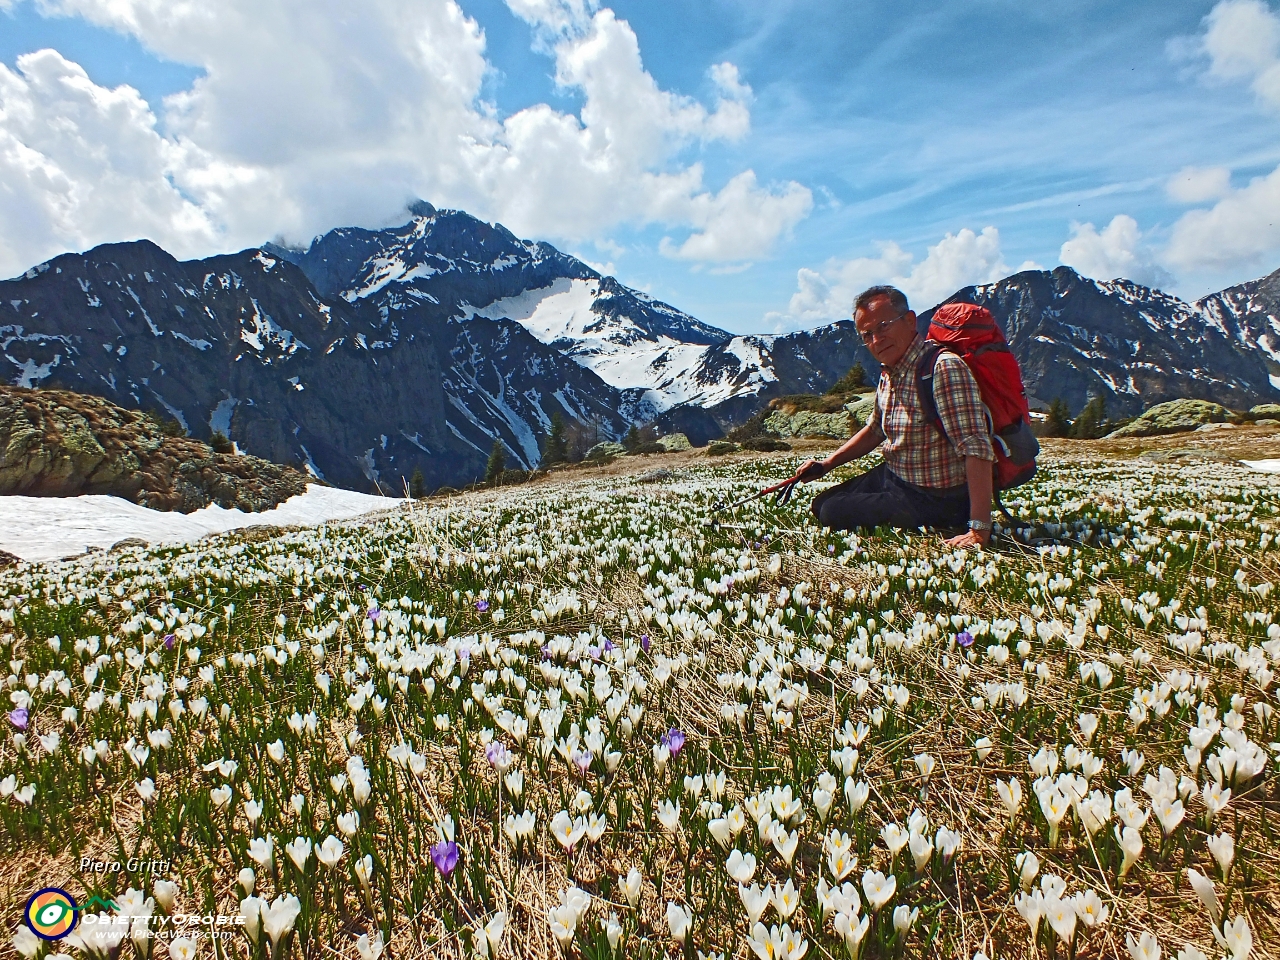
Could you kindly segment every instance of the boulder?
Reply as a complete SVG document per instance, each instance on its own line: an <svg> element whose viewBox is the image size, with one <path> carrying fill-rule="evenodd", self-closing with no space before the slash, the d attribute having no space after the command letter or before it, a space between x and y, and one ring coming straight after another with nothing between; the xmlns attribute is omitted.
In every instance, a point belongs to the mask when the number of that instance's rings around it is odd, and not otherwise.
<svg viewBox="0 0 1280 960"><path fill-rule="evenodd" d="M683 433L674 433L658 438L657 443L667 452L676 452L690 450L692 446L687 436Z"/></svg>
<svg viewBox="0 0 1280 960"><path fill-rule="evenodd" d="M1280 404L1270 403L1264 403L1253 407L1248 411L1251 416L1262 418L1280 418Z"/></svg>
<svg viewBox="0 0 1280 960"><path fill-rule="evenodd" d="M876 393L863 394L846 404L846 409L856 422L856 426L860 428L868 423L874 413L876 405Z"/></svg>
<svg viewBox="0 0 1280 960"><path fill-rule="evenodd" d="M595 445L587 451L584 457L585 460L603 460L625 454L626 450L622 444L610 441L606 441Z"/></svg>
<svg viewBox="0 0 1280 960"><path fill-rule="evenodd" d="M1194 399L1179 399L1153 406L1130 423L1108 434L1108 438L1143 437L1161 435L1194 430L1207 424L1225 423L1231 416L1230 412L1220 404Z"/></svg>
<svg viewBox="0 0 1280 960"><path fill-rule="evenodd" d="M848 412L822 413L802 410L790 415L780 410L775 410L764 420L764 427L781 437L799 437L816 436L843 439L850 436L854 421Z"/></svg>

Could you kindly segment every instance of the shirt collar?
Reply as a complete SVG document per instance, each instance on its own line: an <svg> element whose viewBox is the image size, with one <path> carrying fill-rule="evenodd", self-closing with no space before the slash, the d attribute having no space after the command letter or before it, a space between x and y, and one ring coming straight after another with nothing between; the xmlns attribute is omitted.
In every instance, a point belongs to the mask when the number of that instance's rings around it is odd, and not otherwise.
<svg viewBox="0 0 1280 960"><path fill-rule="evenodd" d="M898 362L888 369L891 376L898 376L905 370L914 370L915 366L925 347L926 338L918 333L906 352Z"/></svg>

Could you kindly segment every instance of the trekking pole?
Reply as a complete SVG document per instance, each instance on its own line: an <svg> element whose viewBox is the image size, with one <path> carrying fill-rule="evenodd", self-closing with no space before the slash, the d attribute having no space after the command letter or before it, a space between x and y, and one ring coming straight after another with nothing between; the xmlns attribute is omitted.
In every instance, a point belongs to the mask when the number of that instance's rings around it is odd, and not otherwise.
<svg viewBox="0 0 1280 960"><path fill-rule="evenodd" d="M800 482L798 475L789 478L777 484L768 487L731 504L722 503L714 506L711 511L712 515L725 511L733 509L773 493L778 493L777 502L779 506L788 502L794 490L795 485Z"/></svg>

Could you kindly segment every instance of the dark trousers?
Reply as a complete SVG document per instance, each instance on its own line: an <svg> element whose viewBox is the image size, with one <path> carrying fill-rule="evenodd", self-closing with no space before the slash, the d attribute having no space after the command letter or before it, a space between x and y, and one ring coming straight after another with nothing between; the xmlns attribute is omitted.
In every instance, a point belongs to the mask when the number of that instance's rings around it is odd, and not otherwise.
<svg viewBox="0 0 1280 960"><path fill-rule="evenodd" d="M872 529L881 526L901 528L963 526L969 517L969 494L966 486L935 492L908 483L891 472L884 463L864 473L825 491L814 498L811 508L813 514L824 526L841 530Z"/></svg>

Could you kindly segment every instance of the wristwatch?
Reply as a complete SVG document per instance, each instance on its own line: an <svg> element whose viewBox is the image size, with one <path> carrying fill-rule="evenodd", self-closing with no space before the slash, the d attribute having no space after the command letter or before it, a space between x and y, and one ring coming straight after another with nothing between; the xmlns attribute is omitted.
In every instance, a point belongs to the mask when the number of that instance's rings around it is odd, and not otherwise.
<svg viewBox="0 0 1280 960"><path fill-rule="evenodd" d="M970 530L987 532L992 530L992 522L984 521L970 519L967 523L967 525Z"/></svg>

